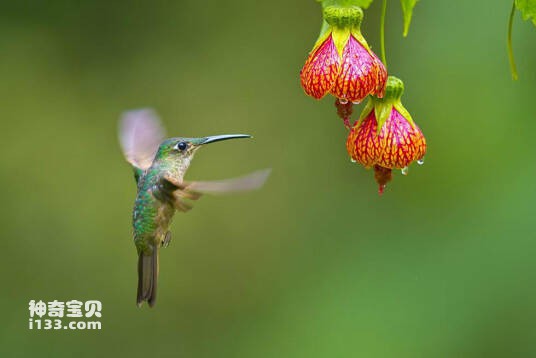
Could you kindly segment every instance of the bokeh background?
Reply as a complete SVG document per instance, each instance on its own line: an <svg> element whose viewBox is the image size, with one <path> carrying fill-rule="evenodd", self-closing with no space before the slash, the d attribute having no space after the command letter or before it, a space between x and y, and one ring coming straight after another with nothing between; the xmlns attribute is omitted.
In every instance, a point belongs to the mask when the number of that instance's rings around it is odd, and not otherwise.
<svg viewBox="0 0 536 358"><path fill-rule="evenodd" d="M320 30L320 6L314 1L54 1L3 2L0 17L1 240L0 351L1 357L92 357L96 356L167 357L536 357L536 321L535 148L536 29L517 14L513 40L521 80L511 81L506 52L506 27L511 1L422 1L416 6L409 38L402 38L402 17L398 1L389 1L387 37L389 71L406 81L404 102L430 143L424 166L412 165L407 178L398 173L381 198L371 172L351 163L345 149L346 130L336 116L331 97L317 102L302 93L297 75ZM186 178L219 179L270 166L274 170L264 190L232 197L204 197L189 214L177 214L172 228L174 240L162 253L158 304L152 309L135 307L136 251L131 239L131 210L136 190L131 171L117 144L117 119L124 109L155 107L172 135L195 136L243 131L256 137L251 141L224 142L199 151ZM97 300L103 301L102 331L42 331L28 329L28 300ZM367 11L362 31L374 49L379 50L379 0Z"/></svg>

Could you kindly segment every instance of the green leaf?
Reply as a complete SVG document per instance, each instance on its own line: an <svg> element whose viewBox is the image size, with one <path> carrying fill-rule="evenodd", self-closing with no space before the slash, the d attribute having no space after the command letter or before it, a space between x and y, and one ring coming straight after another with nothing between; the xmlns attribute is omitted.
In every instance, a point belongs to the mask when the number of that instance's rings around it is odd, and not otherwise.
<svg viewBox="0 0 536 358"><path fill-rule="evenodd" d="M406 37L408 33L410 24L411 22L413 9L416 4L418 0L401 0L401 5L403 13L404 23L404 25L403 36ZM532 0L527 0L530 1Z"/></svg>
<svg viewBox="0 0 536 358"><path fill-rule="evenodd" d="M339 6L357 6L363 9L365 9L369 7L373 0L317 0L317 1L321 2L323 7L338 5Z"/></svg>
<svg viewBox="0 0 536 358"><path fill-rule="evenodd" d="M515 0L515 5L517 9L521 11L523 19L526 20L532 20L533 23L536 27L536 0Z"/></svg>

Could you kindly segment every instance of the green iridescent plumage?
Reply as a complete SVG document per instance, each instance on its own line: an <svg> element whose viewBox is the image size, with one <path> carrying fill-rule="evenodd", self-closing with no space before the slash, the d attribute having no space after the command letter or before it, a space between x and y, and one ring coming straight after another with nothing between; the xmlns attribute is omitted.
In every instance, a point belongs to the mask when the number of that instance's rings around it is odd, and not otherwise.
<svg viewBox="0 0 536 358"><path fill-rule="evenodd" d="M120 124L120 142L126 158L133 166L137 187L137 193L133 213L133 235L139 258L138 265L138 285L137 304L141 305L146 300L151 307L155 304L158 272L158 252L161 246L167 246L170 240L169 226L176 210L185 212L192 208L189 200L196 200L204 193L222 193L255 189L261 187L269 174L269 170L258 171L243 177L211 182L187 182L183 180L185 174L197 149L203 145L229 139L251 137L247 135L224 135L195 138L172 138L163 140L164 132L155 113L150 110L139 110L125 113Z"/></svg>

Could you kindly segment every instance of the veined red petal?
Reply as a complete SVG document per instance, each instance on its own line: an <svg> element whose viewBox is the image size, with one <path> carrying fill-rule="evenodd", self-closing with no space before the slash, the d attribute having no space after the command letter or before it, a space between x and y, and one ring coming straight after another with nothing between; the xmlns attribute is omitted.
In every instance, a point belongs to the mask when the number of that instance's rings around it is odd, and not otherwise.
<svg viewBox="0 0 536 358"><path fill-rule="evenodd" d="M311 52L300 73L301 85L307 94L317 99L321 98L330 91L334 84L341 67L341 60L331 35L331 33L323 43Z"/></svg>
<svg viewBox="0 0 536 358"><path fill-rule="evenodd" d="M360 102L371 93L379 97L383 97L387 76L387 72L383 64L376 55L370 52L351 34L344 49L342 59L342 68L340 73L331 92L334 95L339 98L343 98L353 102Z"/></svg>
<svg viewBox="0 0 536 358"><path fill-rule="evenodd" d="M376 72L376 87L371 94L379 98L383 98L385 92L388 76L387 70L384 65L378 57L373 53L373 57L375 58Z"/></svg>
<svg viewBox="0 0 536 358"><path fill-rule="evenodd" d="M352 159L357 161L368 168L376 164L377 160L381 153L380 149L379 138L376 136L377 132L377 123L373 109L367 117L350 131L347 141L347 150Z"/></svg>
<svg viewBox="0 0 536 358"><path fill-rule="evenodd" d="M347 148L348 152L352 158L367 167L378 165L385 168L404 168L414 161L422 158L426 151L426 141L421 131L416 125L412 126L410 122L405 118L393 107L391 114L383 126L378 135L377 128L377 123L374 110L357 126L352 129L347 140Z"/></svg>

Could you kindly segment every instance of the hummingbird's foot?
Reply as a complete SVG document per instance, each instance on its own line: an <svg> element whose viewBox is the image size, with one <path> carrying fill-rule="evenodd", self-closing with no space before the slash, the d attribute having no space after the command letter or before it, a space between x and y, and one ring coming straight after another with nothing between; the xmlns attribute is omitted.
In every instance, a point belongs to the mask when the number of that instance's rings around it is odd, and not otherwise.
<svg viewBox="0 0 536 358"><path fill-rule="evenodd" d="M168 247L171 241L171 233L172 232L168 231L165 236L164 240L162 242L162 247L164 248Z"/></svg>

